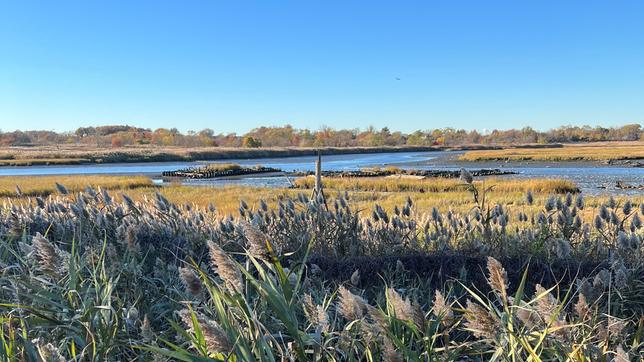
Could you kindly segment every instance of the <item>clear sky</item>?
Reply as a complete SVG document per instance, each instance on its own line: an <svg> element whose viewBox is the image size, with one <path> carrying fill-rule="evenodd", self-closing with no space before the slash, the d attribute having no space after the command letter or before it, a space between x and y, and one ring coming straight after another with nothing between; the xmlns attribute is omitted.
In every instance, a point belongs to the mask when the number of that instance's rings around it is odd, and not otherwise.
<svg viewBox="0 0 644 362"><path fill-rule="evenodd" d="M447 127L486 129L531 126L540 130L567 124L615 125L644 122L644 1L490 1L387 1L232 1L115 1L51 1L0 0L0 130L18 129L72 130L82 125L127 124L153 128L174 126L183 131L209 127L218 132L244 132L258 126L291 124L299 128L364 128L370 125L406 131Z"/></svg>

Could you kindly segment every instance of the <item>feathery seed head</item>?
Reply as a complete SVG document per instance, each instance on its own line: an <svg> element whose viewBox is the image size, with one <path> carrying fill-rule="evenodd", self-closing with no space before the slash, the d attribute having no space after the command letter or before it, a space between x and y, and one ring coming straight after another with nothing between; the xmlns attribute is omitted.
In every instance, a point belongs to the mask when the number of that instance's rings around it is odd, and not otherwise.
<svg viewBox="0 0 644 362"><path fill-rule="evenodd" d="M473 303L471 300L467 300L467 304L465 316L466 321L464 326L471 331L475 337L486 339L494 339L496 336L499 329L499 324L495 318L486 310L477 304Z"/></svg>
<svg viewBox="0 0 644 362"><path fill-rule="evenodd" d="M193 270L187 267L179 267L179 273L180 277L187 291L194 296L198 296L202 290L202 285L201 281L197 276Z"/></svg>
<svg viewBox="0 0 644 362"><path fill-rule="evenodd" d="M314 303L310 294L306 294L304 298L303 305L303 309L308 321L314 326L319 329L323 332L327 332L329 328L329 324L328 315L326 311L321 305L317 305Z"/></svg>
<svg viewBox="0 0 644 362"><path fill-rule="evenodd" d="M545 210L549 212L555 209L556 203L556 201L554 197L552 196L550 196L547 200L544 206Z"/></svg>
<svg viewBox="0 0 644 362"><path fill-rule="evenodd" d="M143 321L141 325L141 337L142 335L144 341L149 343L153 340L154 334L152 330L151 325L149 318L147 314L145 314L144 317Z"/></svg>
<svg viewBox="0 0 644 362"><path fill-rule="evenodd" d="M351 285L358 286L360 282L360 276L359 269L356 269L352 274L350 278Z"/></svg>
<svg viewBox="0 0 644 362"><path fill-rule="evenodd" d="M548 323L554 320L556 311L559 306L557 301L551 293L546 293L546 289L539 284L535 285L535 310L544 322Z"/></svg>
<svg viewBox="0 0 644 362"><path fill-rule="evenodd" d="M622 211L624 215L628 215L631 213L632 209L632 203L629 201L631 200L626 200L622 208Z"/></svg>
<svg viewBox="0 0 644 362"><path fill-rule="evenodd" d="M604 225L603 220L604 219L600 216L602 215L596 215L594 219L594 225L596 229L602 229Z"/></svg>
<svg viewBox="0 0 644 362"><path fill-rule="evenodd" d="M436 289L435 293L435 297L433 302L432 313L437 317L438 317L443 325L448 325L453 321L454 315L450 304L447 303L444 297L440 291Z"/></svg>
<svg viewBox="0 0 644 362"><path fill-rule="evenodd" d="M243 280L241 272L236 264L222 248L212 241L208 241L207 244L210 252L211 264L213 268L224 283L226 287L231 294L242 293L243 289Z"/></svg>
<svg viewBox="0 0 644 362"><path fill-rule="evenodd" d="M631 222L632 227L636 230L640 229L642 225L642 222L638 214L635 214L632 219Z"/></svg>
<svg viewBox="0 0 644 362"><path fill-rule="evenodd" d="M398 319L412 321L421 329L424 324L424 314L419 306L412 304L408 298L404 299L396 290L392 288L388 288L386 291L388 301L393 309L395 314Z"/></svg>
<svg viewBox="0 0 644 362"><path fill-rule="evenodd" d="M600 209L599 210L599 215L603 220L608 221L610 220L610 215L608 209L605 205L601 205Z"/></svg>
<svg viewBox="0 0 644 362"><path fill-rule="evenodd" d="M63 195L68 195L69 193L68 189L64 186L57 182L56 181L55 185L58 192Z"/></svg>
<svg viewBox="0 0 644 362"><path fill-rule="evenodd" d="M488 283L492 289L500 295L503 301L507 301L507 287L508 285L507 274L505 270L499 261L492 257L488 257L487 261L488 277Z"/></svg>
<svg viewBox="0 0 644 362"><path fill-rule="evenodd" d="M464 182L468 184L472 184L473 180L473 176L472 175L469 171L464 168L461 168L460 173L460 179Z"/></svg>
<svg viewBox="0 0 644 362"><path fill-rule="evenodd" d="M64 273L67 269L67 261L61 250L38 232L33 238L32 241L33 250L42 270L54 277L56 277Z"/></svg>
<svg viewBox="0 0 644 362"><path fill-rule="evenodd" d="M363 298L352 293L347 289L343 285L338 289L339 299L338 305L337 307L338 313L346 319L351 321L356 320L362 318L367 307L367 303Z"/></svg>
<svg viewBox="0 0 644 362"><path fill-rule="evenodd" d="M386 335L383 339L382 356L382 362L402 362L403 358L401 354L392 343L390 339Z"/></svg>
<svg viewBox="0 0 644 362"><path fill-rule="evenodd" d="M578 297L578 302L574 305L574 309L578 317L582 319L583 320L588 316L590 312L590 308L587 303L586 298L581 292Z"/></svg>
<svg viewBox="0 0 644 362"><path fill-rule="evenodd" d="M209 353L219 353L228 354L233 351L233 345L225 331L214 321L209 319L200 313L195 313L195 318L204 338ZM195 329L192 317L192 312L186 309L179 311L180 320L181 319L188 329L188 333L194 333Z"/></svg>

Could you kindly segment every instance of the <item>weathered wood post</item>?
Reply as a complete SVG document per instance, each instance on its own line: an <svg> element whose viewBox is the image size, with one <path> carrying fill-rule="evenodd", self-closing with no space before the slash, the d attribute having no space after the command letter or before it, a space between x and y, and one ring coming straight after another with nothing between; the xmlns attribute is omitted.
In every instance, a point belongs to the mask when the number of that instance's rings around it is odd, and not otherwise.
<svg viewBox="0 0 644 362"><path fill-rule="evenodd" d="M316 195L320 193L322 189L321 172L321 154L319 150L317 152L317 158L315 166L315 186L314 191Z"/></svg>
<svg viewBox="0 0 644 362"><path fill-rule="evenodd" d="M321 153L319 149L317 152L317 158L315 166L315 183L312 197L317 200L318 198L322 198L323 203L326 209L326 199L324 194L323 189L321 170Z"/></svg>

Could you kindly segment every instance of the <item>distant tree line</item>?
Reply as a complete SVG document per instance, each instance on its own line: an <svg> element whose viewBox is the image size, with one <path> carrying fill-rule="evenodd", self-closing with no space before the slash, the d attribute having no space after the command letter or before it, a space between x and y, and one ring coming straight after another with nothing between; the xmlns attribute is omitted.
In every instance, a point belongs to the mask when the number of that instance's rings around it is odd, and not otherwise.
<svg viewBox="0 0 644 362"><path fill-rule="evenodd" d="M497 130L482 134L475 130L468 130L448 128L417 131L408 134L386 128L348 129L336 130L325 126L318 130L296 129L289 125L281 127L259 127L243 135L217 133L209 128L198 131L179 132L176 128L159 128L154 130L123 125L88 127L82 127L73 132L27 131L0 132L0 146L29 146L75 144L92 145L98 147L117 147L139 145L191 147L319 147L323 146L336 147L367 146L435 146L539 144L573 142L626 141L644 140L644 128L639 124L631 124L612 128L583 126L566 126L542 132L526 127L521 129Z"/></svg>

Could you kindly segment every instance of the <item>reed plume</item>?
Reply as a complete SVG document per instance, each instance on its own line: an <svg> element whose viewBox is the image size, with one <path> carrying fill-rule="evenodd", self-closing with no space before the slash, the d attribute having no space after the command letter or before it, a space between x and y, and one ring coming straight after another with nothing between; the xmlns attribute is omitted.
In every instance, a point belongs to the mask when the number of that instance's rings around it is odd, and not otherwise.
<svg viewBox="0 0 644 362"><path fill-rule="evenodd" d="M198 277L193 270L187 267L179 267L179 275L182 282L187 291L194 296L200 295L202 291L202 285L201 281Z"/></svg>
<svg viewBox="0 0 644 362"><path fill-rule="evenodd" d="M544 322L548 323L554 321L556 312L558 307L558 302L550 292L546 293L546 289L539 284L535 285L535 304L534 309Z"/></svg>
<svg viewBox="0 0 644 362"><path fill-rule="evenodd" d="M585 321L586 317L587 316L588 316L590 312L590 308L587 303L586 298L584 294L580 293L578 297L578 302L574 305L574 309L578 317Z"/></svg>
<svg viewBox="0 0 644 362"><path fill-rule="evenodd" d="M422 328L424 324L424 314L418 305L415 305L415 303L411 303L409 299L404 299L394 288L389 288L386 290L387 298L392 307L394 311L395 315L398 319L411 321L416 324L417 328Z"/></svg>
<svg viewBox="0 0 644 362"><path fill-rule="evenodd" d="M214 354L218 353L229 354L233 351L233 345L225 332L215 321L211 320L199 313L195 313L195 318L200 329L206 344L206 346L209 352ZM195 329L195 326L192 319L192 312L186 309L179 311L179 315L181 319L188 328L188 333L194 333Z"/></svg>
<svg viewBox="0 0 644 362"><path fill-rule="evenodd" d="M432 313L437 317L438 317L443 325L447 325L451 324L454 318L454 315L450 304L447 303L444 297L440 291L436 289L432 309Z"/></svg>
<svg viewBox="0 0 644 362"><path fill-rule="evenodd" d="M348 320L354 320L361 319L364 315L366 309L367 303L363 298L352 293L347 289L343 286L340 286L338 290L339 298L339 302L337 308L339 314Z"/></svg>
<svg viewBox="0 0 644 362"><path fill-rule="evenodd" d="M487 260L488 278L488 282L491 288L500 295L502 300L506 303L508 299L507 292L508 281L507 280L507 274L505 270L499 261L492 257L488 257Z"/></svg>
<svg viewBox="0 0 644 362"><path fill-rule="evenodd" d="M244 234L248 242L248 250L251 255L257 258L267 261L272 261L276 256L276 252L267 235L260 231L259 228L249 223L243 225Z"/></svg>
<svg viewBox="0 0 644 362"><path fill-rule="evenodd" d="M308 321L314 326L319 329L323 332L327 332L329 328L329 324L328 315L323 306L317 305L314 303L310 294L306 294L304 298L303 305L303 309Z"/></svg>
<svg viewBox="0 0 644 362"><path fill-rule="evenodd" d="M210 252L211 264L213 268L224 283L226 287L231 294L242 293L244 284L241 272L238 266L224 250L212 241L208 241L207 244Z"/></svg>
<svg viewBox="0 0 644 362"><path fill-rule="evenodd" d="M388 337L383 337L383 351L382 362L402 362L403 358L400 352L397 350Z"/></svg>
<svg viewBox="0 0 644 362"><path fill-rule="evenodd" d="M465 323L465 327L472 332L473 335L479 338L488 339L495 339L500 326L498 321L485 309L469 300L468 299L465 316L466 321Z"/></svg>
<svg viewBox="0 0 644 362"><path fill-rule="evenodd" d="M68 261L63 252L56 246L39 233L37 233L32 240L32 244L35 256L42 270L53 277L57 277L65 273L67 269L67 265Z"/></svg>

